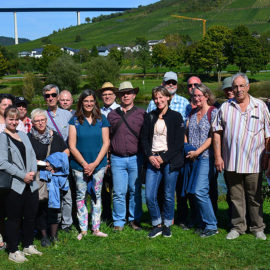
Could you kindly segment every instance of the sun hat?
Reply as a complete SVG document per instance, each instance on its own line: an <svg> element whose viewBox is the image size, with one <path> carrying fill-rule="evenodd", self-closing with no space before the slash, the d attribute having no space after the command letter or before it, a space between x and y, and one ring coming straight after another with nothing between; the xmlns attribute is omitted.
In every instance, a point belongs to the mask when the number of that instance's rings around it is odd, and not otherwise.
<svg viewBox="0 0 270 270"><path fill-rule="evenodd" d="M131 83L132 82L126 81L125 81L121 83L119 87L119 90L115 92L117 93L120 94L118 93L128 92L132 90L135 92L136 95L139 91L139 88L138 87L134 88L133 87Z"/></svg>
<svg viewBox="0 0 270 270"><path fill-rule="evenodd" d="M232 88L232 77L228 77L223 80L222 89L223 90L227 88Z"/></svg>
<svg viewBox="0 0 270 270"><path fill-rule="evenodd" d="M110 82L105 82L100 89L97 90L102 92L101 93L105 91L110 90L114 92L118 90L118 88L114 87L114 85Z"/></svg>
<svg viewBox="0 0 270 270"><path fill-rule="evenodd" d="M165 82L172 80L176 81L177 83L178 81L177 74L175 72L169 71L170 72L166 72L164 75L163 80Z"/></svg>

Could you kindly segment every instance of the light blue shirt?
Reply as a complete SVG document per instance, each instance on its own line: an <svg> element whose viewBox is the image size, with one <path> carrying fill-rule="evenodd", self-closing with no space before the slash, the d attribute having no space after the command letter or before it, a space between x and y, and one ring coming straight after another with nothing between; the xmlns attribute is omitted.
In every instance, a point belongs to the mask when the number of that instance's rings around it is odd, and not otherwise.
<svg viewBox="0 0 270 270"><path fill-rule="evenodd" d="M170 103L170 109L178 112L181 114L184 121L185 123L191 111L191 106L188 100L185 98L176 94L175 94L172 99ZM147 109L147 113L151 112L151 111L156 109L156 106L153 100L151 100L149 104Z"/></svg>
<svg viewBox="0 0 270 270"><path fill-rule="evenodd" d="M107 117L110 112L115 109L121 106L115 102L113 104L108 107L103 106L101 109L101 113Z"/></svg>
<svg viewBox="0 0 270 270"><path fill-rule="evenodd" d="M68 136L69 132L69 123L68 123L72 116L73 116L71 112L67 110L62 109L58 107L56 111L56 113L54 113L51 111L50 110L50 114L58 128L64 140L67 141ZM48 127L57 132L57 130L54 125L50 118L47 111L47 120L48 118L47 125Z"/></svg>

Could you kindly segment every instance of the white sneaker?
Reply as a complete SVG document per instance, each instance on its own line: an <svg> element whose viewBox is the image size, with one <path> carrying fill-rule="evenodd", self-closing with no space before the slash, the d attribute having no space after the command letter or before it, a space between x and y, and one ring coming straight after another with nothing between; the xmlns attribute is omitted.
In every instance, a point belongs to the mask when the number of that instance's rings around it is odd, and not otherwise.
<svg viewBox="0 0 270 270"><path fill-rule="evenodd" d="M232 230L227 234L226 239L231 240L238 238L240 235L236 230Z"/></svg>
<svg viewBox="0 0 270 270"><path fill-rule="evenodd" d="M41 256L43 253L37 250L36 247L37 246L31 245L27 248L24 248L23 251L24 254L27 255L37 255Z"/></svg>
<svg viewBox="0 0 270 270"><path fill-rule="evenodd" d="M255 232L254 234L256 238L257 239L264 240L268 239L267 238L263 231L258 231L260 232Z"/></svg>
<svg viewBox="0 0 270 270"><path fill-rule="evenodd" d="M12 253L10 251L8 259L17 263L22 263L29 260L24 256L24 253L18 250L16 252Z"/></svg>

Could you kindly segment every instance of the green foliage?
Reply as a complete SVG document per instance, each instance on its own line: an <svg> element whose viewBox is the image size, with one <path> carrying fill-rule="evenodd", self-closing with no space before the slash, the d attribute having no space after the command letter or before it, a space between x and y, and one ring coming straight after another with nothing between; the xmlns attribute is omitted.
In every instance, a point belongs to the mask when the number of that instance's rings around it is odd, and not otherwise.
<svg viewBox="0 0 270 270"><path fill-rule="evenodd" d="M56 84L61 89L67 89L73 92L77 92L80 82L80 77L81 73L80 66L74 62L74 61L71 56L65 55L63 55L51 62L49 64L47 71L48 75L47 78L47 82Z"/></svg>
<svg viewBox="0 0 270 270"><path fill-rule="evenodd" d="M7 46L16 44L15 43L15 42L14 38L7 37L1 36L0 37L0 45ZM30 40L25 38L19 38L18 40L19 44L27 42L31 41Z"/></svg>
<svg viewBox="0 0 270 270"><path fill-rule="evenodd" d="M81 35L77 34L75 38L75 42L81 42L82 40Z"/></svg>
<svg viewBox="0 0 270 270"><path fill-rule="evenodd" d="M39 63L40 59L37 59L33 57L24 57L20 58L16 58L11 60L10 62L8 71L12 74L16 74L22 72L32 72L39 71Z"/></svg>
<svg viewBox="0 0 270 270"><path fill-rule="evenodd" d="M81 48L78 53L73 56L73 58L74 58L76 62L82 63L86 63L86 62L90 61L91 57L89 50L86 48Z"/></svg>
<svg viewBox="0 0 270 270"><path fill-rule="evenodd" d="M150 65L151 61L151 56L149 50L149 46L146 38L144 37L137 37L135 41L135 44L139 46L139 50L136 52L135 53L136 56L138 61L138 65L142 68L143 74L146 74L147 69Z"/></svg>
<svg viewBox="0 0 270 270"><path fill-rule="evenodd" d="M46 45L42 53L42 57L40 60L40 69L45 73L47 73L47 69L49 64L62 55L63 53L59 47L55 45Z"/></svg>
<svg viewBox="0 0 270 270"><path fill-rule="evenodd" d="M264 51L260 42L250 34L249 30L245 25L240 25L233 30L232 35L232 53L233 63L238 66L240 71L245 72L248 70L253 74L257 72L262 69L264 69L269 59L269 55Z"/></svg>
<svg viewBox="0 0 270 270"><path fill-rule="evenodd" d="M109 55L108 54L109 58L113 59L117 62L120 67L121 67L123 61L124 53L122 50L119 50L115 47L111 49Z"/></svg>
<svg viewBox="0 0 270 270"><path fill-rule="evenodd" d="M44 44L51 44L52 43L49 37L43 37L42 39L41 37L41 42Z"/></svg>
<svg viewBox="0 0 270 270"><path fill-rule="evenodd" d="M86 23L90 23L91 20L90 17L86 17L85 20Z"/></svg>
<svg viewBox="0 0 270 270"><path fill-rule="evenodd" d="M95 57L97 58L93 58L87 66L86 72L87 76L87 80L89 81L89 87L93 89L99 89L105 81L111 82L115 85L117 82L119 78L119 74L120 68L118 64L115 60L108 57Z"/></svg>
<svg viewBox="0 0 270 270"><path fill-rule="evenodd" d="M35 84L36 79L34 74L32 73L26 73L23 79L23 96L31 103L33 96L34 98L35 92L36 88L35 90L36 82Z"/></svg>
<svg viewBox="0 0 270 270"><path fill-rule="evenodd" d="M98 51L96 45L93 45L92 50L91 48L90 56L93 57L97 57L98 55Z"/></svg>
<svg viewBox="0 0 270 270"><path fill-rule="evenodd" d="M7 72L8 68L8 62L6 58L5 58L1 52L0 53L0 78Z"/></svg>
<svg viewBox="0 0 270 270"><path fill-rule="evenodd" d="M3 46L0 45L0 51L4 57L5 58L9 61L12 59L15 59L17 57L16 53L15 53L11 51L7 47Z"/></svg>

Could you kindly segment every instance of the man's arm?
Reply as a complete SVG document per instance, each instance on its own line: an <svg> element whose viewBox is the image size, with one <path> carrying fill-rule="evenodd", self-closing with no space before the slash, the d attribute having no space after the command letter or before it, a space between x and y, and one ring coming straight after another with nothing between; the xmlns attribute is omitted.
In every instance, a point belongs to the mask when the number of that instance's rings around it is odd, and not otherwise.
<svg viewBox="0 0 270 270"><path fill-rule="evenodd" d="M213 147L214 149L215 165L218 172L222 172L224 169L224 162L221 155L221 143L222 131L215 131L213 135Z"/></svg>

